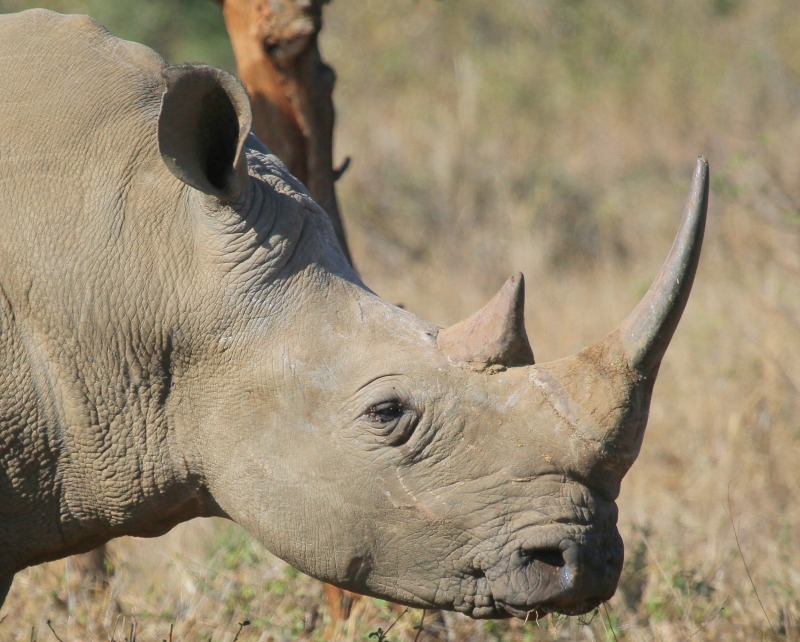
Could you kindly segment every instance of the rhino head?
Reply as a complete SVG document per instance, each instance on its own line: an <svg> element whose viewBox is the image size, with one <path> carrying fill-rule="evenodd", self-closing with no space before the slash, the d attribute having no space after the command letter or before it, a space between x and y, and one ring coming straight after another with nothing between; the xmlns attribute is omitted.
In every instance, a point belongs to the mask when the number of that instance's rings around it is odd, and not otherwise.
<svg viewBox="0 0 800 642"><path fill-rule="evenodd" d="M208 67L167 67L150 51L116 40L89 21L68 22L37 12L35 24L52 23L38 43L34 25L8 23L7 45L22 62L46 49L89 61L71 68L93 70L83 84L42 72L19 90L27 118L39 118L25 87L38 83L54 94L41 110L64 101L72 105L70 116L43 130L27 126L25 164L42 148L41 168L51 161L50 148L70 146L83 126L91 130L70 173L51 171L52 182L72 180L47 203L27 177L11 184L22 195L7 202L0 260L25 278L6 280L0 290L1 364L40 409L1 427L12 436L0 444L5 503L0 512L0 583L24 566L91 547L118 534L155 535L190 517L217 515L235 520L280 557L308 574L339 586L414 606L457 610L477 618L584 613L615 593L624 551L616 525L619 484L639 452L657 370L688 297L700 253L708 192L707 164L700 159L680 230L660 275L636 309L611 334L574 356L536 365L523 323L523 277L513 276L486 306L466 320L444 330L384 301L363 285L342 254L326 216L273 156L251 136L249 100L236 79ZM40 217L37 243L24 233L30 217ZM14 172L13 128L2 157ZM14 477L38 465L39 478ZM16 400L0 387L0 404ZM17 94L5 92L10 111Z"/></svg>
<svg viewBox="0 0 800 642"><path fill-rule="evenodd" d="M247 329L235 332L235 357L225 356L213 385L199 375L203 399L192 415L200 420L186 451L193 452L208 490L223 513L245 527L281 558L311 575L344 588L420 607L453 609L477 618L536 617L554 611L570 614L587 612L614 594L622 567L623 545L616 527L619 484L640 450L657 370L688 297L700 253L707 199L707 164L700 158L678 237L658 278L637 308L609 336L569 358L536 365L523 320L524 288L522 274L510 278L495 297L471 318L442 329L384 301L362 285L343 259L324 220L307 221L286 264L259 296L251 293L246 270L233 302L238 309L248 299ZM246 178L250 185L271 179L257 174Z"/></svg>

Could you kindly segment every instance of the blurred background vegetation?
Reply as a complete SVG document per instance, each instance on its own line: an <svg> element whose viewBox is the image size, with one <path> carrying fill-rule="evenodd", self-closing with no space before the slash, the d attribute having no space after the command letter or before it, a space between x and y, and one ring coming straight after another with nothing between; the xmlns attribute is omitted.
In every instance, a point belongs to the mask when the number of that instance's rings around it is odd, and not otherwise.
<svg viewBox="0 0 800 642"><path fill-rule="evenodd" d="M528 330L538 361L560 358L603 336L620 321L653 279L671 243L697 154L709 157L713 180L706 245L694 292L656 386L647 437L639 460L623 483L619 523L628 552L620 590L593 618L554 618L535 624L475 623L451 614L427 616L426 640L800 640L800 507L800 147L800 23L795 0L550 1L518 0L335 0L326 10L321 51L338 73L336 154L354 159L338 188L355 260L369 286L431 320L446 325L473 312L517 269L526 274ZM158 542L124 540L111 545L117 571L108 590L88 596L70 582L69 566L60 561L19 575L0 620L2 639L48 639L47 619L65 640L122 638L135 622L141 640L173 638L231 640L246 617L240 640L358 639L387 626L401 613L378 601L361 601L349 628L325 635L320 586L286 568L233 526L208 522L180 527ZM213 0L114 2L98 0L40 0L51 9L91 13L118 35L149 44L172 62L201 61L235 70L219 7ZM421 612L406 613L388 635L389 640L414 640ZM31 7L27 0L0 0L0 11Z"/></svg>

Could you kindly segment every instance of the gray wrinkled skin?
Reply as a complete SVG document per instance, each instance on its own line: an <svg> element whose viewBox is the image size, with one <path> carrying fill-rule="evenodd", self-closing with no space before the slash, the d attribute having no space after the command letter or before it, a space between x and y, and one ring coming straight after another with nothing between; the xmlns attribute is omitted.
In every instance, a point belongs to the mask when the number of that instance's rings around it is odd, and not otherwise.
<svg viewBox="0 0 800 642"><path fill-rule="evenodd" d="M168 68L150 49L116 39L89 19L36 11L0 18L0 479L0 600L15 571L87 549L120 535L155 536L194 516L224 516L238 522L277 555L308 574L337 585L415 606L451 609L482 618L585 612L614 593L623 560L614 501L622 477L639 452L654 374L633 372L617 334L569 359L550 364L482 370L455 363L436 344L439 328L385 302L364 287L343 258L326 215L249 132L249 107L241 86L224 73L201 67Z"/></svg>

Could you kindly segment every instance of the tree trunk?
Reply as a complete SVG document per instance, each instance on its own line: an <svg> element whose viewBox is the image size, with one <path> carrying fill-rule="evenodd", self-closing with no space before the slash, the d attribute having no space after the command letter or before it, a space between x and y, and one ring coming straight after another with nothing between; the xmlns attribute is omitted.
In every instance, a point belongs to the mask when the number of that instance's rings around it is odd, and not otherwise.
<svg viewBox="0 0 800 642"><path fill-rule="evenodd" d="M333 131L335 115L332 97L336 73L322 61L318 46L318 35L322 26L322 6L330 0L223 0L223 14L236 58L239 75L251 96L254 114L253 126L256 134L287 166L291 173L307 186L312 196L329 214L339 242L347 257L351 259L337 200L334 183L347 166L347 161L339 171L333 168Z"/></svg>

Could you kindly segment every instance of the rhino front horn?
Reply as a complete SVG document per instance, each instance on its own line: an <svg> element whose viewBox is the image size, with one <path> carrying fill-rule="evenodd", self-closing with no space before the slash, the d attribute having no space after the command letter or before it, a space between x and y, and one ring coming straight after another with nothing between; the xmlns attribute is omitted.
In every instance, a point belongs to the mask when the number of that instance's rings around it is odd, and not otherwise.
<svg viewBox="0 0 800 642"><path fill-rule="evenodd" d="M701 156L697 163L690 193L684 211L680 227L669 254L659 274L644 297L619 327L619 335L629 367L633 370L648 376L656 373L686 305L699 261L704 232L709 190L709 172L707 160Z"/></svg>
<svg viewBox="0 0 800 642"><path fill-rule="evenodd" d="M480 310L468 318L440 331L437 340L439 348L454 362L466 364L480 370L496 365L508 367L534 365L534 356L525 330L524 315L524 278L520 272L508 279L497 294Z"/></svg>

